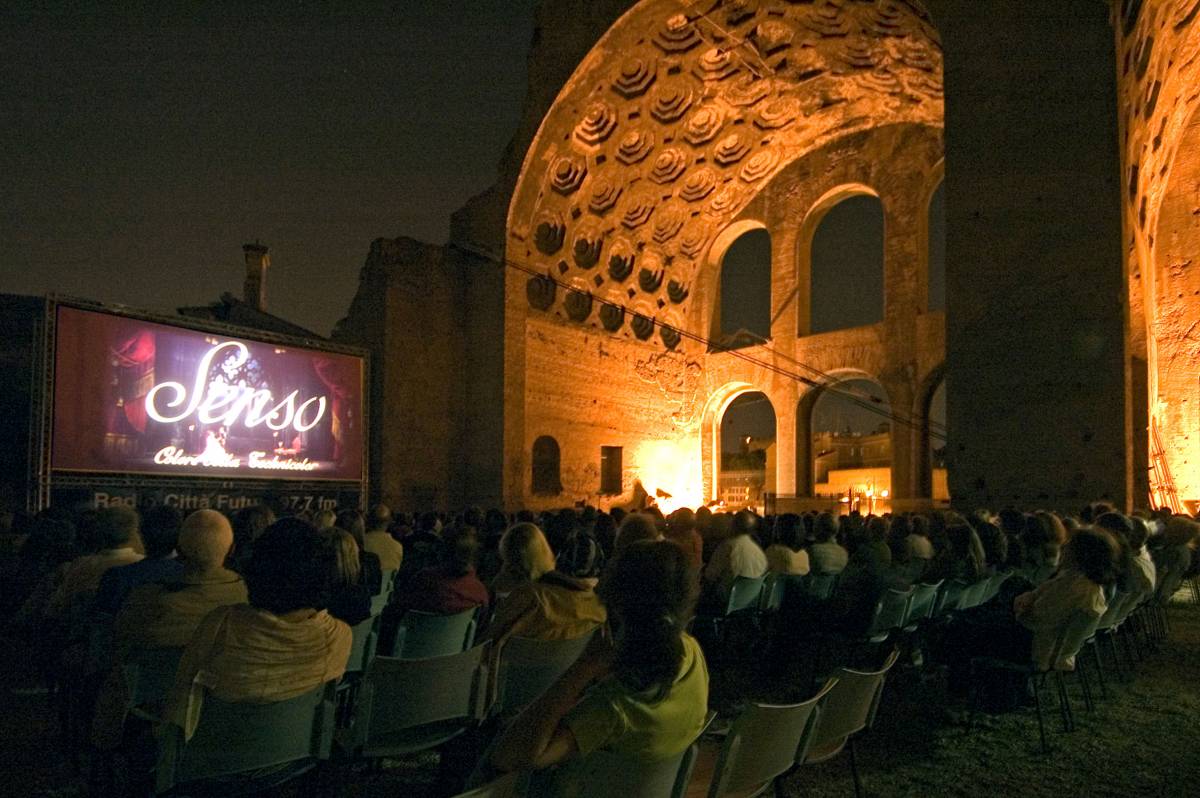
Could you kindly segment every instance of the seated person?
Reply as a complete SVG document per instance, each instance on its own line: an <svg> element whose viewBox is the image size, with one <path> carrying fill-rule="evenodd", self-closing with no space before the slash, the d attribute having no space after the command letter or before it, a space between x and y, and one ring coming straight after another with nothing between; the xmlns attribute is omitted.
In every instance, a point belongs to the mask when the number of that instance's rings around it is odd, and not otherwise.
<svg viewBox="0 0 1200 798"><path fill-rule="evenodd" d="M175 649L181 653L206 615L217 607L245 603L248 592L241 576L223 566L232 548L234 536L229 521L220 512L199 509L183 521L178 540L179 559L183 570L178 579L164 583L143 585L131 591L116 619L113 665L103 686L94 721L94 742L103 749L109 749L120 741L127 703L127 689L121 666L137 657L138 652L153 649Z"/></svg>
<svg viewBox="0 0 1200 798"><path fill-rule="evenodd" d="M320 530L333 556L333 566L331 574L330 593L326 608L331 615L351 626L355 626L371 617L373 588L378 589L379 578L377 573L374 585L368 585L358 545L350 533L336 527L328 527Z"/></svg>
<svg viewBox="0 0 1200 798"><path fill-rule="evenodd" d="M477 577L475 569L479 543L475 529L469 526L457 526L443 533L439 543L439 563L417 573L398 593L387 613L392 614L393 608L399 613L410 609L439 614L454 614L475 607L489 605L489 595L486 587Z"/></svg>
<svg viewBox="0 0 1200 798"><path fill-rule="evenodd" d="M493 586L498 598L494 615L485 632L487 639L503 639L511 635L544 640L574 639L587 633L606 620L605 610L588 581L571 578L553 570L554 557L539 527L529 523L520 523L511 528L500 542L504 565L497 582L508 590L502 593L499 586Z"/></svg>
<svg viewBox="0 0 1200 798"><path fill-rule="evenodd" d="M247 588L241 576L224 566L233 544L233 534L230 523L222 513L211 510L198 510L189 515L182 525L178 539L179 561L183 571L177 579L157 584L144 585L131 591L116 620L116 639L118 651L123 653L135 648L181 648L187 644L203 618L215 608L247 602Z"/></svg>
<svg viewBox="0 0 1200 798"><path fill-rule="evenodd" d="M250 603L216 608L205 617L183 653L174 687L167 703L166 719L191 734L200 715L204 688L226 702L270 703L299 697L343 675L350 651L352 636L350 628L321 608L327 599L333 554L313 526L293 517L273 523L255 542L245 576Z"/></svg>
<svg viewBox="0 0 1200 798"><path fill-rule="evenodd" d="M145 550L145 558L137 562L109 569L101 578L93 604L92 611L114 617L131 590L141 585L174 580L181 574L183 567L176 555L176 547L183 516L177 508L158 505L146 511L143 516L140 532Z"/></svg>
<svg viewBox="0 0 1200 798"><path fill-rule="evenodd" d="M697 529L696 517L694 512L687 508L679 508L668 517L667 531L665 537L680 546L688 556L690 564L699 572L703 566L703 541Z"/></svg>
<svg viewBox="0 0 1200 798"><path fill-rule="evenodd" d="M616 534L614 546L614 555L618 555L626 548L633 543L654 541L662 539L654 517L646 513L637 512L628 514L622 521Z"/></svg>
<svg viewBox="0 0 1200 798"><path fill-rule="evenodd" d="M731 533L715 550L704 572L706 592L705 604L720 604L727 596L736 577L758 578L764 575L768 568L766 556L754 538L754 533L758 530L759 520L755 514L747 510L743 510L734 515Z"/></svg>
<svg viewBox="0 0 1200 798"><path fill-rule="evenodd" d="M137 562L143 559L139 534L139 517L136 511L127 507L119 506L103 508L95 514L96 530L102 549L97 553L80 557L70 563L64 571L61 581L46 607L46 616L53 618L63 618L77 600L94 596L105 573L112 568Z"/></svg>
<svg viewBox="0 0 1200 798"><path fill-rule="evenodd" d="M684 631L698 595L696 573L684 552L672 542L660 541L633 544L616 557L599 590L612 625L612 640L601 634L594 636L586 651L558 682L518 716L493 747L490 762L497 769L543 768L599 750L613 751L644 761L658 761L679 755L696 739L706 719L709 678L705 661L698 643Z"/></svg>
<svg viewBox="0 0 1200 798"><path fill-rule="evenodd" d="M823 512L814 521L814 541L809 548L809 557L811 572L817 574L840 574L848 563L849 555L846 549L836 541L837 521L831 513Z"/></svg>
<svg viewBox="0 0 1200 798"><path fill-rule="evenodd" d="M805 527L800 517L792 512L779 517L775 531L775 540L764 552L770 572L783 575L806 575L810 569L809 556L804 547Z"/></svg>
<svg viewBox="0 0 1200 798"><path fill-rule="evenodd" d="M403 559L404 547L392 535L389 529L392 517L390 509L383 504L372 507L369 522L369 526L364 536L364 550L373 553L379 558L381 570L394 573L399 570Z"/></svg>

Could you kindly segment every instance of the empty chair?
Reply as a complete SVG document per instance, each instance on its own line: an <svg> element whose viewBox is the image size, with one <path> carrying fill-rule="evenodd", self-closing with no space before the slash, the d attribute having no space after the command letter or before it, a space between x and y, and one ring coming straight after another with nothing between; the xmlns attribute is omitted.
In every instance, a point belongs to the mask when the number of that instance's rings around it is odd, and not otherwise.
<svg viewBox="0 0 1200 798"><path fill-rule="evenodd" d="M940 589L942 585L942 580L935 583L919 583L913 586L907 614L904 623L905 630L909 632L915 631L920 622L929 618L933 615L937 602Z"/></svg>
<svg viewBox="0 0 1200 798"><path fill-rule="evenodd" d="M365 757L396 756L429 749L458 736L487 712L487 674L484 660L489 645L482 645L452 655L420 659L374 658L365 671L355 698L349 726L338 731L337 743L341 749Z"/></svg>
<svg viewBox="0 0 1200 798"><path fill-rule="evenodd" d="M580 656L595 632L580 637L564 640L541 640L518 637L511 637L502 644L498 657L495 711L500 714L511 713L531 703L561 676Z"/></svg>
<svg viewBox="0 0 1200 798"><path fill-rule="evenodd" d="M477 608L471 608L452 615L440 615L414 610L406 611L401 618L389 656L398 658L415 659L444 656L464 651L473 645L476 626L475 619Z"/></svg>
<svg viewBox="0 0 1200 798"><path fill-rule="evenodd" d="M914 592L913 587L905 590L888 589L884 592L876 606L872 622L867 633L867 639L873 643L879 643L885 641L893 630L902 627L905 623L909 609L909 605Z"/></svg>
<svg viewBox="0 0 1200 798"><path fill-rule="evenodd" d="M741 576L735 577L730 587L728 597L722 612L718 615L696 616L694 623L706 625L718 639L722 640L726 621L735 615L753 615L758 610L766 579L766 575L754 578Z"/></svg>
<svg viewBox="0 0 1200 798"><path fill-rule="evenodd" d="M804 702L791 705L750 704L734 721L719 752L707 794L709 798L718 798L726 794L756 795L771 787L776 780L794 768L807 754L820 722L822 708L837 683L837 678L828 680L816 695Z"/></svg>
<svg viewBox="0 0 1200 798"><path fill-rule="evenodd" d="M243 774L248 788L263 789L282 783L312 768L318 760L329 758L334 730L334 686L333 682L293 699L269 703L231 703L220 700L205 691L197 726L191 740L185 740L184 729L172 724L166 726L160 740L156 787L158 793L174 792L181 786L189 792L208 780L221 779L221 792L237 793L229 779Z"/></svg>
<svg viewBox="0 0 1200 798"><path fill-rule="evenodd" d="M873 725L877 713L887 674L898 658L898 650L893 650L879 670L868 672L840 668L834 675L836 681L825 698L817 727L807 751L798 751L796 759L798 765L819 763L833 758L848 747L856 797L861 798L861 782L857 768L854 745L854 736Z"/></svg>

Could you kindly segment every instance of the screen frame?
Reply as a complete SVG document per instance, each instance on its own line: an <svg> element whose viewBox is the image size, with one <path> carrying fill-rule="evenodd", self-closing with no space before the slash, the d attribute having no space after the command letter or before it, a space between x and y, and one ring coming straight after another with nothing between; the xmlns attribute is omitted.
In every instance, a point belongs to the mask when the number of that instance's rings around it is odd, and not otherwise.
<svg viewBox="0 0 1200 798"><path fill-rule="evenodd" d="M219 322L141 310L118 304L104 303L51 294L46 301L41 367L43 380L41 453L38 458L41 481L48 490L50 482L68 481L72 483L103 481L112 484L125 484L167 481L227 485L277 483L293 485L308 484L368 485L370 456L370 351L325 340L280 334ZM96 313L173 328L185 332L219 335L252 343L280 346L302 351L350 356L359 360L359 387L361 425L359 443L361 454L358 478L323 478L310 475L262 474L241 473L224 475L175 474L149 471L60 468L53 465L57 391L58 327L60 308Z"/></svg>

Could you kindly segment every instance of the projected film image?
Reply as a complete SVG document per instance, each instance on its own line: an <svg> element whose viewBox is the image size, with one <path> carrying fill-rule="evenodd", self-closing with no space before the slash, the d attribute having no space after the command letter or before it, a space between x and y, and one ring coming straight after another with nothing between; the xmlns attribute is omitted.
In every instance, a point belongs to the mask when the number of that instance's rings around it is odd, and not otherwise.
<svg viewBox="0 0 1200 798"><path fill-rule="evenodd" d="M118 315L59 306L56 327L52 468L59 471L111 472L241 478L360 480L363 466L362 391L362 359L350 355L282 346L138 320Z"/></svg>

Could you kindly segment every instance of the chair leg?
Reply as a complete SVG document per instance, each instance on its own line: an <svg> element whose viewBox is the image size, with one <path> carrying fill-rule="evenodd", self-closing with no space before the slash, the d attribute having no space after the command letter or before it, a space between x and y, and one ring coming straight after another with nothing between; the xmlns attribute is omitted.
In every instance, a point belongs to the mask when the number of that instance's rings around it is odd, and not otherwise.
<svg viewBox="0 0 1200 798"><path fill-rule="evenodd" d="M1068 732L1073 731L1074 725L1068 696L1062 671L1056 671L1054 673L1059 702L1059 708L1064 732Z"/></svg>
<svg viewBox="0 0 1200 798"><path fill-rule="evenodd" d="M1109 698L1105 681L1103 664L1100 655L1099 648L1100 644L1099 639L1095 639L1091 645L1093 657L1097 672L1097 678L1100 688L1101 697L1106 700Z"/></svg>
<svg viewBox="0 0 1200 798"><path fill-rule="evenodd" d="M1094 709L1094 701L1092 696L1090 679L1087 674L1084 658L1082 651L1075 670L1076 677L1079 682L1084 702L1084 708L1086 712L1092 712Z"/></svg>
<svg viewBox="0 0 1200 798"><path fill-rule="evenodd" d="M1036 676L1030 677L1030 684L1033 690L1042 752L1049 753L1049 748L1046 737L1042 706L1040 696L1043 679Z"/></svg>
<svg viewBox="0 0 1200 798"><path fill-rule="evenodd" d="M852 734L848 740L849 757L854 783L856 798L862 798L862 791L861 784L856 762L856 756L854 738Z"/></svg>

